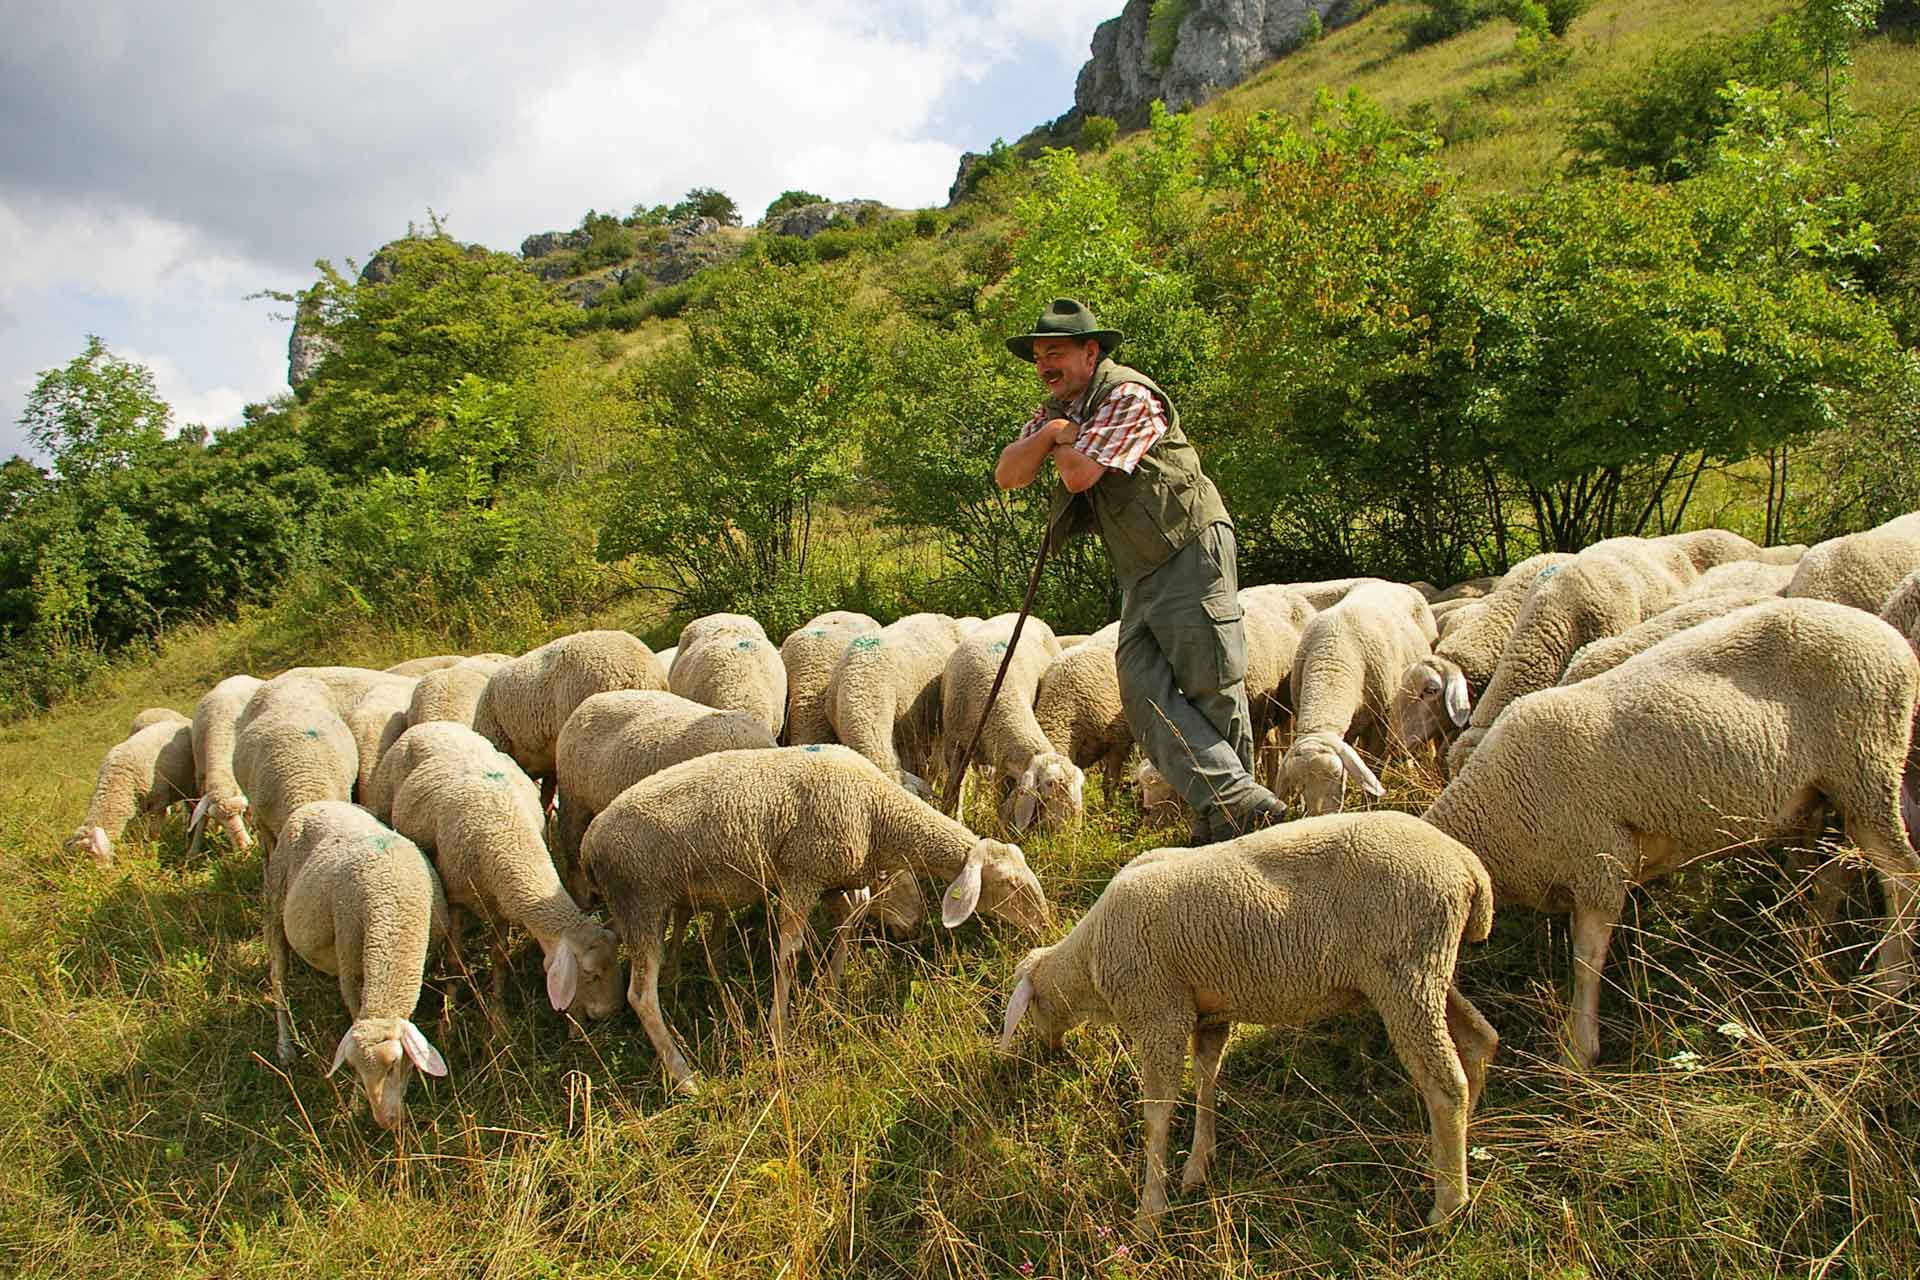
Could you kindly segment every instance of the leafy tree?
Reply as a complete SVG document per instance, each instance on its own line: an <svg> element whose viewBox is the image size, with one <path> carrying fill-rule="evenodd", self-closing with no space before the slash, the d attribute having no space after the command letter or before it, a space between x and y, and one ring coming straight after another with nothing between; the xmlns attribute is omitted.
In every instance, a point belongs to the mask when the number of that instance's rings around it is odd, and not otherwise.
<svg viewBox="0 0 1920 1280"><path fill-rule="evenodd" d="M1424 0L1424 11L1413 19L1408 29L1408 45L1417 48L1449 39L1489 20L1502 9L1499 0Z"/></svg>
<svg viewBox="0 0 1920 1280"><path fill-rule="evenodd" d="M632 232L618 219L611 215L589 210L582 220L581 227L589 236L588 244L577 252L574 262L575 268L585 271L616 264L632 257L637 250Z"/></svg>
<svg viewBox="0 0 1920 1280"><path fill-rule="evenodd" d="M741 215L733 199L717 188L696 187L689 190L684 199L673 207L669 219L673 224L697 217L711 218L723 225L741 225Z"/></svg>
<svg viewBox="0 0 1920 1280"><path fill-rule="evenodd" d="M1018 152L1001 138L995 138L984 155L976 155L973 163L968 167L962 180L960 193L963 197L975 193L988 180L1014 171L1020 162Z"/></svg>
<svg viewBox="0 0 1920 1280"><path fill-rule="evenodd" d="M826 202L826 197L803 190L791 189L783 192L770 203L763 216L762 222L769 222L788 211L811 204Z"/></svg>
<svg viewBox="0 0 1920 1280"><path fill-rule="evenodd" d="M1085 117L1079 132L1078 145L1080 149L1097 153L1109 150L1118 133L1118 122L1110 116L1095 114Z"/></svg>
<svg viewBox="0 0 1920 1280"><path fill-rule="evenodd" d="M1801 45L1819 78L1819 92L1828 138L1835 134L1836 95L1843 97L1850 78L1847 70L1852 64L1852 41L1862 33L1871 30L1879 14L1882 0L1805 0L1795 17Z"/></svg>
<svg viewBox="0 0 1920 1280"><path fill-rule="evenodd" d="M99 337L88 334L83 352L62 368L42 371L29 395L20 420L32 440L52 457L56 471L64 482L81 482L132 466L161 446L171 419L171 409L157 394L151 372L143 366L115 358Z"/></svg>
<svg viewBox="0 0 1920 1280"><path fill-rule="evenodd" d="M382 251L394 270L387 283L352 282L325 262L317 289L325 333L333 346L312 379L303 434L315 461L344 476L371 476L382 468L404 473L450 453L445 438L462 430L453 418L455 390L468 375L506 385L535 372L554 356L558 336L575 322L575 312L554 300L518 257L459 244L435 226L431 233L395 241ZM494 453L501 468L510 469L518 451L512 446ZM524 426L516 426L517 443L524 443Z"/></svg>

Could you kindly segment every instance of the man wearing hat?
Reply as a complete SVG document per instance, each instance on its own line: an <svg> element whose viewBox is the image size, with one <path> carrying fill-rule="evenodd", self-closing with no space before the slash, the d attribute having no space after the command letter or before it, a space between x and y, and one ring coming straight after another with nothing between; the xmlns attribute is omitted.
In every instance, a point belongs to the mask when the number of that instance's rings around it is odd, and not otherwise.
<svg viewBox="0 0 1920 1280"><path fill-rule="evenodd" d="M1034 366L1048 397L997 461L995 483L1009 490L1030 484L1050 458L1056 467L1048 529L1052 547L1090 529L1099 531L1123 591L1116 664L1124 711L1135 741L1195 812L1194 843L1222 840L1284 817L1284 806L1251 776L1253 741L1244 681L1246 657L1231 518L1183 431L1172 400L1150 378L1109 358L1123 334L1101 326L1083 303L1062 298L1046 307L1031 332L1007 338L1008 350Z"/></svg>

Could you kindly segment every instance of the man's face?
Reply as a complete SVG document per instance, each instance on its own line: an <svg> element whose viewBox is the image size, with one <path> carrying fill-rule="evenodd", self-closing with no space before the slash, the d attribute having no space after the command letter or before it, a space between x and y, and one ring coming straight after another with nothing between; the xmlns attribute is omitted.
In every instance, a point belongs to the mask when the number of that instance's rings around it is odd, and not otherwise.
<svg viewBox="0 0 1920 1280"><path fill-rule="evenodd" d="M1100 360L1100 346L1096 340L1059 337L1041 337L1034 340L1033 361L1037 374L1052 396L1064 402L1071 402L1084 393Z"/></svg>

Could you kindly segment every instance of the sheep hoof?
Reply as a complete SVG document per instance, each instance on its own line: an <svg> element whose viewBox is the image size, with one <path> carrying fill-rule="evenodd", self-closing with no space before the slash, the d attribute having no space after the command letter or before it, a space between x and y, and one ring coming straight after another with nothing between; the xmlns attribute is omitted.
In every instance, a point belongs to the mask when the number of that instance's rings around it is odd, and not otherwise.
<svg viewBox="0 0 1920 1280"><path fill-rule="evenodd" d="M1427 1226L1434 1227L1443 1224L1455 1215L1464 1205L1464 1201L1457 1197L1437 1198L1426 1219Z"/></svg>
<svg viewBox="0 0 1920 1280"><path fill-rule="evenodd" d="M1191 1192L1202 1186L1206 1180L1206 1171L1204 1166L1197 1166L1190 1161L1182 1173L1181 1186L1182 1192Z"/></svg>
<svg viewBox="0 0 1920 1280"><path fill-rule="evenodd" d="M699 1092L697 1079L693 1074L689 1073L674 1081L672 1088L673 1093L682 1097L691 1098L697 1097Z"/></svg>

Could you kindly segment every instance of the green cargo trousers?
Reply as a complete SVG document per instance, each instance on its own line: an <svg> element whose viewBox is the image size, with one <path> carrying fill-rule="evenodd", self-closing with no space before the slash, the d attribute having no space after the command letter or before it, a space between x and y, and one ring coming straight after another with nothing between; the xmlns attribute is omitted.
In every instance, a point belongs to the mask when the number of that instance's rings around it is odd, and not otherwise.
<svg viewBox="0 0 1920 1280"><path fill-rule="evenodd" d="M1235 536L1230 524L1216 523L1124 593L1115 663L1124 713L1136 742L1196 815L1196 828L1220 840L1238 832L1249 816L1275 800L1252 776L1253 744L1245 684L1246 649L1238 591Z"/></svg>

